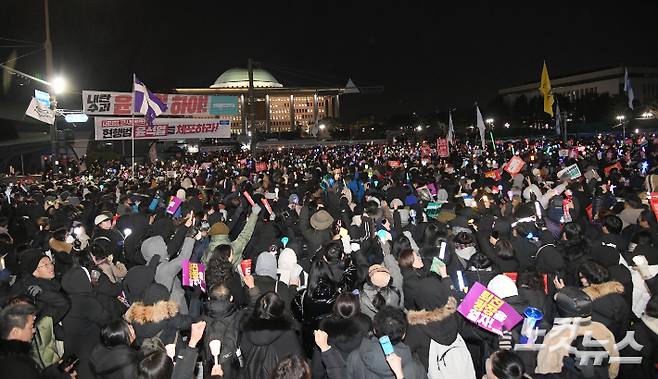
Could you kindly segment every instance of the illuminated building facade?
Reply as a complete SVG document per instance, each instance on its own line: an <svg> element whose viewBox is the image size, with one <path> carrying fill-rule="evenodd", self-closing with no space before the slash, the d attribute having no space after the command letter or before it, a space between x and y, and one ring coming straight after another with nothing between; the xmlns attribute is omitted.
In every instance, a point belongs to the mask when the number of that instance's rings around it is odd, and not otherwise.
<svg viewBox="0 0 658 379"><path fill-rule="evenodd" d="M325 118L338 118L340 114L340 95L345 93L345 88L295 87L285 87L280 83L267 71L260 69L253 70L255 128L260 131L268 133L288 132L300 129L307 131L314 125L316 121ZM248 130L249 109L247 100L249 83L248 70L240 68L232 68L221 74L209 88L176 88L176 93L193 94L238 96L238 104L239 114L235 116L224 116L231 120L231 129L233 134L239 134Z"/></svg>

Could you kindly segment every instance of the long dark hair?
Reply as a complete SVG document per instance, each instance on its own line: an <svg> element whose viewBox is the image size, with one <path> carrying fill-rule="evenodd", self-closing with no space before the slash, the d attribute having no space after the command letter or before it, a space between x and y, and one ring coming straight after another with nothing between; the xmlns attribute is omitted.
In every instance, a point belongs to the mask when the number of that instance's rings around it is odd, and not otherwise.
<svg viewBox="0 0 658 379"><path fill-rule="evenodd" d="M525 371L524 363L518 355L512 351L508 350L498 350L490 356L492 371L497 378L502 379L519 379L524 377Z"/></svg>
<svg viewBox="0 0 658 379"><path fill-rule="evenodd" d="M360 302L358 296L348 292L344 292L337 297L333 307L333 314L340 318L348 319L354 317L360 313Z"/></svg>
<svg viewBox="0 0 658 379"><path fill-rule="evenodd" d="M141 360L138 366L138 379L170 379L173 372L173 361L167 356L166 352L161 351L157 351L148 355Z"/></svg>
<svg viewBox="0 0 658 379"><path fill-rule="evenodd" d="M130 328L128 324L125 320L120 319L111 322L101 329L101 340L104 346L109 347L107 348L121 345L130 346Z"/></svg>
<svg viewBox="0 0 658 379"><path fill-rule="evenodd" d="M320 283L328 284L335 287L335 282L332 270L328 263L323 260L319 259L313 262L310 269L308 280L308 293L312 295L315 291L317 287Z"/></svg>
<svg viewBox="0 0 658 379"><path fill-rule="evenodd" d="M264 319L268 320L281 318L284 314L285 308L285 303L276 293L272 292L267 292L260 296L257 301L253 313L253 317L256 319Z"/></svg>

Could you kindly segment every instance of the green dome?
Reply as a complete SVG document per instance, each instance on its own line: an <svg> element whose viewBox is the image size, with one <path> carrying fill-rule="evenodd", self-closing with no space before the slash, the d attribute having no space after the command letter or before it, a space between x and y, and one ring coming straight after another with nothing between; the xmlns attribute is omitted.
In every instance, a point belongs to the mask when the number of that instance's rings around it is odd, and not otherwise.
<svg viewBox="0 0 658 379"><path fill-rule="evenodd" d="M211 88L249 88L249 79L248 70L243 68L231 68L223 73L218 77L213 85L211 85ZM261 69L253 69L253 84L255 88L284 87L268 72Z"/></svg>

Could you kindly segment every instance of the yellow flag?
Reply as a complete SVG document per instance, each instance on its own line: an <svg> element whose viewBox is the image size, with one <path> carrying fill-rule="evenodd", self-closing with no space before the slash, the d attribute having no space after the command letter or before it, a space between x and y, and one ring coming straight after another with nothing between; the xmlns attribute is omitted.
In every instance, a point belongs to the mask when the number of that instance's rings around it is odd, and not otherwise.
<svg viewBox="0 0 658 379"><path fill-rule="evenodd" d="M551 91L551 86L546 65L544 61L541 77L541 81L539 90L542 94L544 98L544 112L545 112L552 116L554 115L552 106L554 102L554 97Z"/></svg>

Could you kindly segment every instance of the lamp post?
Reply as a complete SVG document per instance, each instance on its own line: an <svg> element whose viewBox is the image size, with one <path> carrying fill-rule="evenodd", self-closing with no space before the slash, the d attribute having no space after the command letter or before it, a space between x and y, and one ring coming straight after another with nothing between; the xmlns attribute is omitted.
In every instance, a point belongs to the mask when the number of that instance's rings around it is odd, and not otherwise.
<svg viewBox="0 0 658 379"><path fill-rule="evenodd" d="M625 124L624 119L625 121L625 116L623 115L620 115L616 116L616 118L620 123L623 129L623 139L625 139L626 132L625 131Z"/></svg>
<svg viewBox="0 0 658 379"><path fill-rule="evenodd" d="M496 153L496 149L494 137L493 133L494 123L494 119L492 118L487 118L485 121L485 123L489 126L490 130L490 135L492 142L492 146L494 154Z"/></svg>

